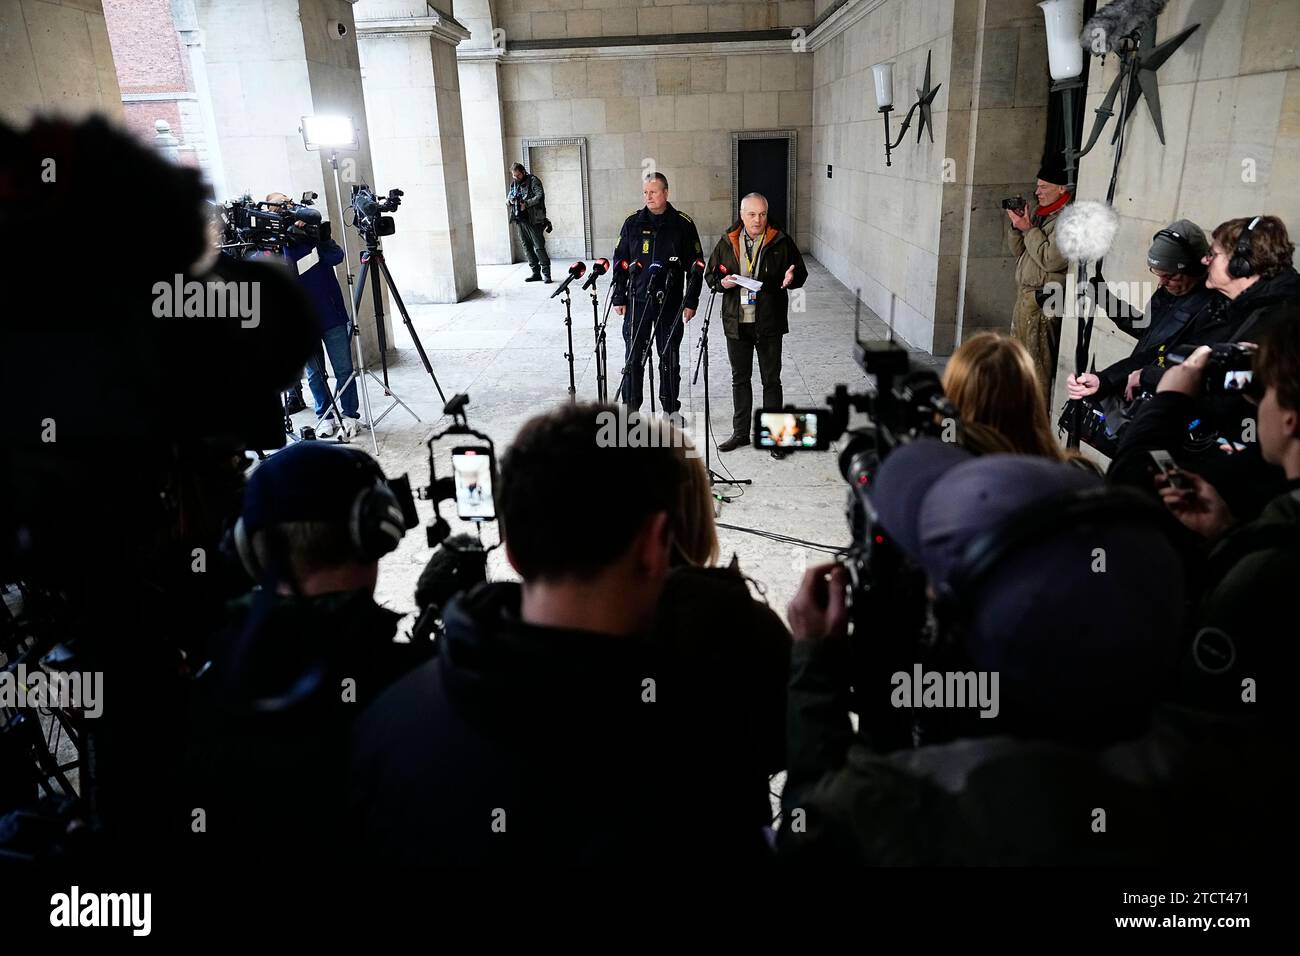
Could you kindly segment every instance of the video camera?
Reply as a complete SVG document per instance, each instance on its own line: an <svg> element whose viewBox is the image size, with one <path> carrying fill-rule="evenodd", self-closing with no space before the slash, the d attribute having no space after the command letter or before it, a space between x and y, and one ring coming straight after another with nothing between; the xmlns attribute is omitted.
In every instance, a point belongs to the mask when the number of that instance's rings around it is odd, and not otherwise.
<svg viewBox="0 0 1300 956"><path fill-rule="evenodd" d="M386 197L380 197L365 183L352 186L352 196L353 224L362 236L369 241L373 241L379 237L393 235L395 231L395 222L391 217L382 214L394 211L400 206L404 192L396 188L390 189Z"/></svg>
<svg viewBox="0 0 1300 956"><path fill-rule="evenodd" d="M312 205L318 194L307 190L299 203L280 205L262 201L254 201L249 194L224 204L215 204L214 213L222 231L221 251L237 258L243 258L250 250L280 252L291 242L316 244L331 239L331 226ZM295 225L301 221L303 226Z"/></svg>
<svg viewBox="0 0 1300 956"><path fill-rule="evenodd" d="M1022 196L1014 196L1016 197L1005 198L1001 200L1001 208L1004 210L1014 211L1022 214L1028 204Z"/></svg>
<svg viewBox="0 0 1300 956"><path fill-rule="evenodd" d="M826 450L834 440L848 436L839 454L839 469L849 488L846 516L853 543L837 557L849 573L852 668L856 711L873 732L873 743L883 749L914 745L911 713L889 704L889 674L910 667L936 638L929 632L925 574L907 560L879 527L870 495L881 463L895 449L924 435L954 442L961 437L959 412L943 394L937 373L914 366L907 350L892 341L874 342L857 339L854 359L866 374L876 378L873 393L851 394L846 385L837 385L827 408L762 409L755 413L754 447L784 450ZM850 411L866 413L869 421L860 428L848 429Z"/></svg>

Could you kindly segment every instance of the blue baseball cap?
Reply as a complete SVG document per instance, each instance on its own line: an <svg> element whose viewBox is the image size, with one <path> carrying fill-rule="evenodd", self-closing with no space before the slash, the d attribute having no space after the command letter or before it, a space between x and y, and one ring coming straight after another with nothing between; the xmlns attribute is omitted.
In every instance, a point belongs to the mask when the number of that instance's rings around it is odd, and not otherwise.
<svg viewBox="0 0 1300 956"><path fill-rule="evenodd" d="M250 475L243 499L242 517L246 531L250 534L266 527L287 522L314 521L349 523L358 493L385 479L382 469L368 454L355 447L319 441L303 441L280 450L256 467Z"/></svg>

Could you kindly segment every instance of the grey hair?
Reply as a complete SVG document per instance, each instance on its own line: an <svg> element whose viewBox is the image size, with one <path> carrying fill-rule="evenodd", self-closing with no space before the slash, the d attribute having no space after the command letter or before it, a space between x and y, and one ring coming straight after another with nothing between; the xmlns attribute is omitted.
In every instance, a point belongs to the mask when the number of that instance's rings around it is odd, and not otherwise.
<svg viewBox="0 0 1300 956"><path fill-rule="evenodd" d="M751 199L759 199L763 201L766 206L770 207L770 204L766 197L760 193L756 192L752 192L741 198L740 205L743 206L744 201Z"/></svg>

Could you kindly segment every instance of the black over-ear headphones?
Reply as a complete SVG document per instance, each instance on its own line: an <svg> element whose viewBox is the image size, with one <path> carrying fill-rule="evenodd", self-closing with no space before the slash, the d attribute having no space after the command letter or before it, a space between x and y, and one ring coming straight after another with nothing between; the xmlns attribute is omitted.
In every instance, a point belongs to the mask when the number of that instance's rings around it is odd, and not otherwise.
<svg viewBox="0 0 1300 956"><path fill-rule="evenodd" d="M1230 259L1227 267L1229 275L1235 278L1247 278L1254 274L1254 265L1251 259L1251 239L1253 231L1263 216L1255 216L1242 231L1237 241L1233 255Z"/></svg>
<svg viewBox="0 0 1300 956"><path fill-rule="evenodd" d="M348 510L348 535L353 557L362 564L375 561L396 549L406 530L416 525L418 520L407 476L386 480L377 465L363 453L354 454L356 468L371 480L356 493ZM263 567L252 545L251 537L242 516L236 522L232 534L234 548L244 568L253 579L260 582L270 574L271 569ZM284 554L277 557L287 561L288 555Z"/></svg>

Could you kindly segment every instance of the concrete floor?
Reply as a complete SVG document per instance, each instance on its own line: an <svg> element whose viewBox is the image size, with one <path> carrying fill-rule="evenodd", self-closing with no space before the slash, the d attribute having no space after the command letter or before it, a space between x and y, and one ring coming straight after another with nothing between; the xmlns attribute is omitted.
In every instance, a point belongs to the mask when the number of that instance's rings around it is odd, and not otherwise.
<svg viewBox="0 0 1300 956"><path fill-rule="evenodd" d="M566 333L561 299L548 299L555 286L523 282L529 270L524 264L478 267L480 290L460 304L408 306L413 324L446 395L468 392L468 424L492 436L500 456L525 420L567 399ZM847 486L839 474L836 451L798 453L779 461L749 447L720 456L711 448L713 470L727 477L754 479L734 501L718 504L720 522L837 546L847 545L845 506ZM791 333L785 338L782 378L786 403L821 406L838 382L862 392L869 382L853 360L853 292L836 281L819 262L809 258L804 313L790 315ZM391 386L422 420L418 422L399 406L382 419L377 430L380 463L389 476L409 472L414 487L428 484L426 438L447 423L437 391L422 365L399 315L394 315L396 353L388 372ZM768 602L783 616L806 565L822 560L820 553L739 531L719 529L724 563L735 553L742 569L765 590ZM397 611L414 612L414 585L430 554L422 527L409 533L397 551L382 561L376 599ZM717 307L710 332L710 402L715 444L730 435L730 372ZM582 292L574 295L575 380L579 400L595 400L596 387L590 298ZM691 387L701 321L688 324L681 353L683 411L691 431L698 436L704 408L703 377ZM609 356L613 393L622 363L622 343L616 319L610 323ZM516 578L500 548L489 557L489 576L501 580ZM885 325L863 313L863 338L884 338ZM451 442L439 442L438 474L447 476ZM451 502L443 512L455 532L473 530L468 522L459 522ZM372 380L370 394L375 416L389 404ZM431 503L416 502L424 524L432 519ZM916 361L935 368L941 364L925 353L915 353ZM755 362L754 399L761 402L761 387ZM295 425L312 424L312 414L295 415ZM485 531L485 541L497 541L494 524ZM372 452L368 435L355 440ZM725 495L737 492L735 486L717 486Z"/></svg>

